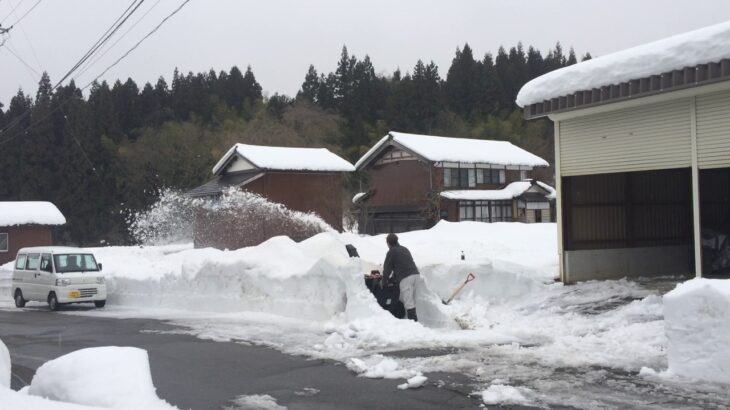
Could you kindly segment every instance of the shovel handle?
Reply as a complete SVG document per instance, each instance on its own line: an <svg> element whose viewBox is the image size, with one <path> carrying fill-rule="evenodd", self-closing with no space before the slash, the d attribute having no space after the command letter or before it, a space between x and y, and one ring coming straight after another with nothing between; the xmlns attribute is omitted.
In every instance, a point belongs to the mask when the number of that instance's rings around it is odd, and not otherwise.
<svg viewBox="0 0 730 410"><path fill-rule="evenodd" d="M469 283L469 282L474 280L475 279L475 275L473 273L469 273L464 283Z"/></svg>

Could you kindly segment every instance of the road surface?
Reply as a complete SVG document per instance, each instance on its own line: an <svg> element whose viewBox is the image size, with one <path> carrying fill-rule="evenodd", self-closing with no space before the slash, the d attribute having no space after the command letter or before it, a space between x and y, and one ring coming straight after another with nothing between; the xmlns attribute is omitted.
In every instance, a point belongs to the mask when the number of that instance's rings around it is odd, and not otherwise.
<svg viewBox="0 0 730 410"><path fill-rule="evenodd" d="M49 360L81 348L110 345L139 347L148 350L153 380L159 396L182 409L222 409L231 406L232 400L241 395L267 394L275 398L280 405L293 409L331 409L354 408L387 409L442 409L479 408L479 397L469 396L474 388L464 375L438 373L428 374L429 380L425 387L414 390L400 391L396 387L400 380L376 380L357 377L343 365L332 361L286 355L269 348L238 343L203 340L188 335L169 333L177 328L163 322L143 319L119 319L97 318L54 313L41 308L18 311L0 310L0 337L10 349L13 366L12 387L17 389L29 383L37 367Z"/></svg>

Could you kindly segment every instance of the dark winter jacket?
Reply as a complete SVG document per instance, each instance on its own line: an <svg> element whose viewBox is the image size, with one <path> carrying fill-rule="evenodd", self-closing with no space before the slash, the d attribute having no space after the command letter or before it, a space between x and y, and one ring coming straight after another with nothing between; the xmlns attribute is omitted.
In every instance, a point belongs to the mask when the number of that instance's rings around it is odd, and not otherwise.
<svg viewBox="0 0 730 410"><path fill-rule="evenodd" d="M383 268L383 279L385 284L389 280L392 274L396 283L400 283L401 280L411 275L420 274L408 249L400 245L396 245L390 248L386 256Z"/></svg>

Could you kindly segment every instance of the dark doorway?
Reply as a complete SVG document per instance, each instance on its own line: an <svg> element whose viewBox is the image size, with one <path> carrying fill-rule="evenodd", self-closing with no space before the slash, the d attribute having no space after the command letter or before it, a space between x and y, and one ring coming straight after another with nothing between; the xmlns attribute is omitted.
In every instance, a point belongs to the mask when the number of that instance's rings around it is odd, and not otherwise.
<svg viewBox="0 0 730 410"><path fill-rule="evenodd" d="M700 216L702 231L702 251L703 275L730 277L730 168L700 170Z"/></svg>

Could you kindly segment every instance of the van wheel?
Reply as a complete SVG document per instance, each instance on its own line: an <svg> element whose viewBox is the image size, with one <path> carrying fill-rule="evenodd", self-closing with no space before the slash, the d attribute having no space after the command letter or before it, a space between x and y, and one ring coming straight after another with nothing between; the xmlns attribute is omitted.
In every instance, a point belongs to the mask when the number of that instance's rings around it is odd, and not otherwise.
<svg viewBox="0 0 730 410"><path fill-rule="evenodd" d="M106 300L102 300L98 301L94 301L94 304L96 308L103 308L105 306L106 302Z"/></svg>
<svg viewBox="0 0 730 410"><path fill-rule="evenodd" d="M15 304L17 308L22 308L26 305L26 301L23 297L22 292L20 289L16 289L14 297Z"/></svg>
<svg viewBox="0 0 730 410"><path fill-rule="evenodd" d="M55 293L51 292L48 297L48 303L50 310L55 311L59 310L59 304Z"/></svg>

